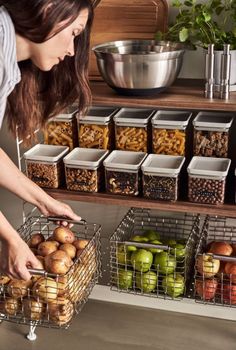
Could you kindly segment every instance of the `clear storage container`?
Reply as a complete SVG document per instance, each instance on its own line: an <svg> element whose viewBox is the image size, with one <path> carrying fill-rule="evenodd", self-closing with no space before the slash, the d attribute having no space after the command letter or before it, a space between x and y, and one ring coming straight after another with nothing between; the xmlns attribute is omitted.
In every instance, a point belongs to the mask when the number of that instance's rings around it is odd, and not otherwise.
<svg viewBox="0 0 236 350"><path fill-rule="evenodd" d="M144 197L154 199L172 201L176 201L178 197L178 190L179 174L186 157L180 156L160 155L150 154L143 163L141 167L143 175L142 174L143 188L143 193Z"/></svg>
<svg viewBox="0 0 236 350"><path fill-rule="evenodd" d="M87 116L78 116L78 130L79 146L83 148L90 148L110 150L113 149L113 139L114 135L113 126L113 122L112 118L118 110L117 108L101 106L94 106L89 109Z"/></svg>
<svg viewBox="0 0 236 350"><path fill-rule="evenodd" d="M68 190L88 192L97 192L101 189L103 177L103 173L102 162L104 158L109 152L105 150L94 149L80 148L76 148L68 154L64 159L65 170L66 180L66 185Z"/></svg>
<svg viewBox="0 0 236 350"><path fill-rule="evenodd" d="M148 125L149 120L153 114L154 110L148 109L125 108L121 108L114 118L115 127L115 131L116 149L121 150L141 152L148 152L149 148L148 140L149 138L149 123Z"/></svg>
<svg viewBox="0 0 236 350"><path fill-rule="evenodd" d="M105 168L106 192L113 194L118 194L136 196L140 193L140 185L141 179L140 175L141 165L147 155L146 153L142 152L123 151L115 150L105 159L103 163Z"/></svg>
<svg viewBox="0 0 236 350"><path fill-rule="evenodd" d="M41 187L52 188L57 188L61 186L64 180L63 158L69 151L69 147L63 146L49 145L37 144L31 149L24 153L25 162L26 166L26 173L28 178L29 178Z"/></svg>
<svg viewBox="0 0 236 350"><path fill-rule="evenodd" d="M224 204L226 177L230 166L231 160L226 158L213 158L199 157L195 156L192 159L187 169L189 178L188 183L188 199L193 202L213 204Z"/></svg>
<svg viewBox="0 0 236 350"><path fill-rule="evenodd" d="M186 129L190 119L191 113L187 111L157 111L152 119L152 152L156 154L176 155L185 156L186 134Z"/></svg>
<svg viewBox="0 0 236 350"><path fill-rule="evenodd" d="M71 106L67 111L49 120L46 125L44 132L44 143L51 145L57 145L68 146L70 150L78 146L77 135L77 119L76 121L77 108Z"/></svg>
<svg viewBox="0 0 236 350"><path fill-rule="evenodd" d="M233 120L233 115L228 113L210 112L200 112L193 121L194 129L194 143L193 152L195 156L220 157L228 157L229 137L229 130Z"/></svg>

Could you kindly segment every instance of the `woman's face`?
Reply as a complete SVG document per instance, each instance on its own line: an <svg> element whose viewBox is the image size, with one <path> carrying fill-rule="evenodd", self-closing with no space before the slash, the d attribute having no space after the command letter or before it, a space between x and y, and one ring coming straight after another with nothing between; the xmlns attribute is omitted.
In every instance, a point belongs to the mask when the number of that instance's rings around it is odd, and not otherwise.
<svg viewBox="0 0 236 350"><path fill-rule="evenodd" d="M79 35L84 29L86 25L88 18L88 10L84 8L80 13L73 23L72 23L48 40L40 44L31 42L30 57L31 61L42 71L49 71L53 66L57 64L64 59L66 55L73 56L74 54L74 38ZM61 27L65 23L60 23ZM59 29L57 27L55 30Z"/></svg>

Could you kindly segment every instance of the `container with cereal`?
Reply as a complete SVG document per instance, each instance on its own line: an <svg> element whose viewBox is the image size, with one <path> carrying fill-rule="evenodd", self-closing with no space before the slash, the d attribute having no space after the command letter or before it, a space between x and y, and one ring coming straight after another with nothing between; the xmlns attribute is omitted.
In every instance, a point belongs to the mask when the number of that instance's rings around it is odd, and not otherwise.
<svg viewBox="0 0 236 350"><path fill-rule="evenodd" d="M89 110L86 116L82 115L78 116L78 131L79 147L86 148L90 148L110 150L113 148L112 140L113 138L113 122L112 117L118 110L117 108L102 106L92 106Z"/></svg>
<svg viewBox="0 0 236 350"><path fill-rule="evenodd" d="M53 145L57 145L68 146L70 150L78 146L77 137L77 119L76 121L77 108L71 106L68 110L61 114L57 116L50 119L47 123L44 132L44 140L45 144Z"/></svg>
<svg viewBox="0 0 236 350"><path fill-rule="evenodd" d="M178 187L179 178L179 174L185 160L185 157L181 156L159 155L155 154L149 154L144 162L141 167L143 175L142 174L143 188L143 193L144 197L152 199L172 201L176 201L178 199L179 185Z"/></svg>
<svg viewBox="0 0 236 350"><path fill-rule="evenodd" d="M147 155L145 152L123 151L115 150L105 159L103 163L105 168L105 172L106 190L107 193L124 195L137 196L140 191L141 180L140 173L141 165Z"/></svg>
<svg viewBox="0 0 236 350"><path fill-rule="evenodd" d="M64 180L63 158L69 151L69 147L52 145L37 144L32 148L26 152L25 151L24 155L26 166L26 173L28 178L29 178L41 187L52 188L57 188L61 186Z"/></svg>
<svg viewBox="0 0 236 350"><path fill-rule="evenodd" d="M148 141L149 126L148 123L155 110L150 109L123 108L121 108L114 118L115 126L115 131L116 149L121 150L141 152L148 152L149 148Z"/></svg>
<svg viewBox="0 0 236 350"><path fill-rule="evenodd" d="M195 156L220 157L228 157L229 134L229 130L231 126L233 119L232 114L224 112L199 112L193 121L194 129L194 141L193 152Z"/></svg>
<svg viewBox="0 0 236 350"><path fill-rule="evenodd" d="M157 111L152 119L152 152L156 154L176 155L185 156L186 136L186 129L190 119L191 113L187 111L168 111Z"/></svg>
<svg viewBox="0 0 236 350"><path fill-rule="evenodd" d="M66 180L66 185L68 190L76 191L89 192L97 192L101 189L103 177L102 161L109 152L105 150L96 149L80 148L76 148L68 154L64 159L65 170Z"/></svg>
<svg viewBox="0 0 236 350"><path fill-rule="evenodd" d="M225 191L226 177L227 176L231 160L227 158L199 157L195 156L192 159L187 169L188 173L188 199L192 202L211 204L224 204Z"/></svg>

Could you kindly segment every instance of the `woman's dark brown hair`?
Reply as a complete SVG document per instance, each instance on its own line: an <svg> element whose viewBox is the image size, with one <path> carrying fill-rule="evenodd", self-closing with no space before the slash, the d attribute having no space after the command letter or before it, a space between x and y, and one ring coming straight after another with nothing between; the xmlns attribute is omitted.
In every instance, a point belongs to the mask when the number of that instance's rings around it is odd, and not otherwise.
<svg viewBox="0 0 236 350"><path fill-rule="evenodd" d="M18 135L23 139L32 134L35 129L43 127L48 119L57 114L71 104L76 100L79 110L84 111L90 103L91 99L91 95L88 83L89 38L93 17L93 10L91 0L0 0L0 5L4 6L8 12L14 24L16 33L24 37L33 42L40 43L45 41L72 23L77 17L80 11L84 9L88 9L89 15L87 24L84 31L74 40L75 54L73 57L66 56L64 60L47 72L42 72L29 60L19 62L22 77L20 83L16 85L13 91L8 98L7 112L9 128L14 134L18 125ZM65 25L55 32L57 25L66 20Z"/></svg>

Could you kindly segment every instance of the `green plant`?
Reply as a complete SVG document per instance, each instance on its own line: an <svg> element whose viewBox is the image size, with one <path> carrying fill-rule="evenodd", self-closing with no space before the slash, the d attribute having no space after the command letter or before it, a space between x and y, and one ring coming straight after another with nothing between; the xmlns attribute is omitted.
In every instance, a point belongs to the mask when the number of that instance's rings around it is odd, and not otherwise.
<svg viewBox="0 0 236 350"><path fill-rule="evenodd" d="M212 0L204 3L193 0L187 0L183 2L179 0L174 0L172 6L178 10L178 12L174 23L170 25L166 33L156 32L156 40L162 40L179 41L194 47L200 46L206 48L210 44L215 44L215 49L221 50L224 44L226 43L231 45L231 49L236 49L236 0Z"/></svg>

